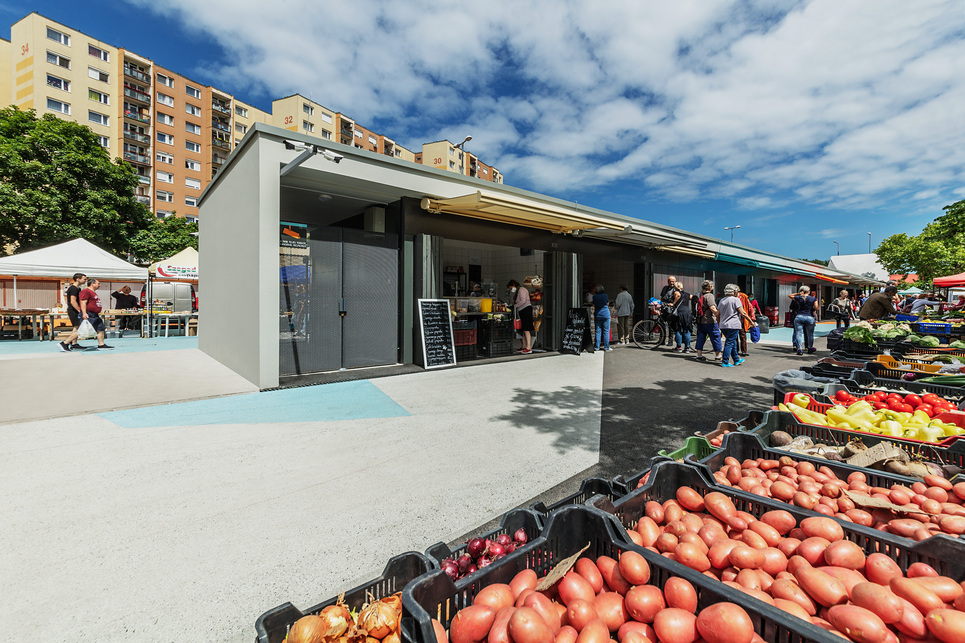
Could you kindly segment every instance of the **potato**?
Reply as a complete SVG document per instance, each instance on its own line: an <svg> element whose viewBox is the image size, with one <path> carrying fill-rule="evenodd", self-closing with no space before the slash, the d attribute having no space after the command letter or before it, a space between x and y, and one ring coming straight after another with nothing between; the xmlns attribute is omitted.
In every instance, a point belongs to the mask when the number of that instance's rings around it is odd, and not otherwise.
<svg viewBox="0 0 965 643"><path fill-rule="evenodd" d="M451 643L481 643L486 640L494 622L496 613L491 607L484 605L474 605L462 609L455 616L450 626L449 635ZM530 640L525 643L549 643L552 638L546 630L547 638L543 641Z"/></svg>
<svg viewBox="0 0 965 643"><path fill-rule="evenodd" d="M820 517L811 517L801 521L800 527L808 537L820 537L832 542L844 539L844 534L842 526L832 519Z"/></svg>
<svg viewBox="0 0 965 643"><path fill-rule="evenodd" d="M720 602L712 605L701 611L696 620L696 627L702 638L708 643L751 643L755 634L752 620L743 608L730 602Z"/></svg>
<svg viewBox="0 0 965 643"><path fill-rule="evenodd" d="M847 601L848 595L844 583L824 572L814 568L801 566L795 573L795 577L801 587L818 603L826 607L830 607Z"/></svg>
<svg viewBox="0 0 965 643"><path fill-rule="evenodd" d="M513 614L509 621L507 628L512 641L516 643L552 643L555 637L538 612L530 607L519 607ZM464 610L457 613L457 618ZM457 643L454 639L452 643Z"/></svg>
<svg viewBox="0 0 965 643"><path fill-rule="evenodd" d="M847 540L841 540L830 543L824 551L824 559L828 565L842 567L849 569L858 570L863 569L866 563L866 557L864 551L856 544Z"/></svg>
<svg viewBox="0 0 965 643"><path fill-rule="evenodd" d="M880 643L889 639L889 632L885 623L875 614L869 610L855 605L834 605L828 611L828 620L834 627L857 643Z"/></svg>
<svg viewBox="0 0 965 643"><path fill-rule="evenodd" d="M925 618L925 622L929 632L943 643L959 643L965 640L965 613L951 609L937 609L930 613Z"/></svg>
<svg viewBox="0 0 965 643"><path fill-rule="evenodd" d="M870 582L863 582L854 586L851 593L851 600L852 604L862 607L876 614L886 624L901 622L903 605L900 599L887 587Z"/></svg>
<svg viewBox="0 0 965 643"><path fill-rule="evenodd" d="M793 441L793 437L788 433L781 431L776 431L771 434L769 440L770 446L775 447L782 447L788 445Z"/></svg>

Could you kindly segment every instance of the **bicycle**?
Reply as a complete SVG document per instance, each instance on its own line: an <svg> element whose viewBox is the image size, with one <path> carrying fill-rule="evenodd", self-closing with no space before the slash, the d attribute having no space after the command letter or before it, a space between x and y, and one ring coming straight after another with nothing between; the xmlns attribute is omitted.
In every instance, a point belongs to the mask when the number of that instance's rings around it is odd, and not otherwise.
<svg viewBox="0 0 965 643"><path fill-rule="evenodd" d="M631 330L631 339L638 348L643 348L646 346L650 346L655 349L661 346L666 342L670 335L669 325L663 317L660 303L650 305L649 310L652 318L639 321L635 323Z"/></svg>

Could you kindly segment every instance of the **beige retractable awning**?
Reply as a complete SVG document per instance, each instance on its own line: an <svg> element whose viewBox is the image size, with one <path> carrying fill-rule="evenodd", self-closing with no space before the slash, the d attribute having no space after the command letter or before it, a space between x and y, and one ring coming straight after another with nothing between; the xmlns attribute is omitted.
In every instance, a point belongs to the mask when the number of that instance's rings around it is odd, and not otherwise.
<svg viewBox="0 0 965 643"><path fill-rule="evenodd" d="M520 199L506 195L497 195L477 193L446 199L422 198L421 207L429 212L453 214L563 233L579 230L598 228L617 230L624 230L625 224L586 213L542 203Z"/></svg>
<svg viewBox="0 0 965 643"><path fill-rule="evenodd" d="M704 258L712 259L716 257L716 253L704 250L676 245L668 245L657 248L658 250L672 252Z"/></svg>

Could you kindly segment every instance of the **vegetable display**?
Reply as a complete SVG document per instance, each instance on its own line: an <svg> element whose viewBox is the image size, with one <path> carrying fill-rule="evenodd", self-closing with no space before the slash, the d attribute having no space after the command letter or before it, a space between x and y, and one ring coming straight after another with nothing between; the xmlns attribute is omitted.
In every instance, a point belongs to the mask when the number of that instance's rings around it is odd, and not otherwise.
<svg viewBox="0 0 965 643"><path fill-rule="evenodd" d="M883 410L888 409L901 411L905 409L895 407L901 405L907 405L913 410L920 410L930 417L934 417L944 411L958 411L957 405L943 397L930 393L920 396L914 393L901 394L896 392L877 391L862 397L855 396L846 390L838 390L834 396L835 403L847 407L860 400L864 400L870 404L877 410Z"/></svg>
<svg viewBox="0 0 965 643"><path fill-rule="evenodd" d="M502 558L528 542L529 538L525 529L520 527L512 536L505 534L501 534L494 539L475 538L468 541L465 553L455 558L447 558L442 561L440 566L452 580L460 579L481 569Z"/></svg>
<svg viewBox="0 0 965 643"><path fill-rule="evenodd" d="M337 603L324 608L318 615L307 615L297 620L291 627L285 639L285 643L374 643L378 641L385 643L401 643L399 630L402 612L401 591L380 600L371 600L361 608L357 614L353 614L342 601L341 596Z"/></svg>

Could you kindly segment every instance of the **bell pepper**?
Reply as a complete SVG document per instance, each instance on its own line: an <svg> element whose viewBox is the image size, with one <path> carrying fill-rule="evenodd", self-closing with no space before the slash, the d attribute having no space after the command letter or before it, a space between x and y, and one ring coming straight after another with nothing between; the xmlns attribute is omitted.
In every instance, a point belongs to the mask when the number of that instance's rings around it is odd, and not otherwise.
<svg viewBox="0 0 965 643"><path fill-rule="evenodd" d="M792 398L792 404L796 405L803 408L807 409L809 405L814 401L810 396L802 393L796 393Z"/></svg>
<svg viewBox="0 0 965 643"><path fill-rule="evenodd" d="M862 414L866 412L873 413L873 408L866 400L861 400L854 403L848 407L846 411L848 415L853 415Z"/></svg>
<svg viewBox="0 0 965 643"><path fill-rule="evenodd" d="M837 407L833 407L827 411L827 416L839 423L846 423L855 428L871 432L875 432L876 428L870 423L858 417L853 416L849 416L842 410Z"/></svg>
<svg viewBox="0 0 965 643"><path fill-rule="evenodd" d="M917 439L929 442L938 442L945 438L943 430L939 427L932 426L932 427L926 426L919 429L917 433Z"/></svg>
<svg viewBox="0 0 965 643"><path fill-rule="evenodd" d="M882 433L894 437L902 437L905 429L901 424L893 420L885 420L878 425Z"/></svg>

